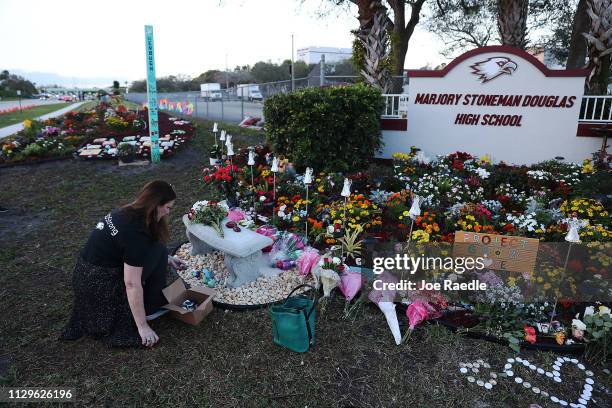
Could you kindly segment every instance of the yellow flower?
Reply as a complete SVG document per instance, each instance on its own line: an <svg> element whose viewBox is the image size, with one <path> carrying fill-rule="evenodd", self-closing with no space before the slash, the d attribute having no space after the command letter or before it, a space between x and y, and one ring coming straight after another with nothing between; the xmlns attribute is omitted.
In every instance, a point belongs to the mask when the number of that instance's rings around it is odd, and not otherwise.
<svg viewBox="0 0 612 408"><path fill-rule="evenodd" d="M292 220L295 222L297 222L301 219L297 216L293 216Z"/></svg>
<svg viewBox="0 0 612 408"><path fill-rule="evenodd" d="M324 188L323 186L319 186L317 189L319 193L323 193L324 192Z"/></svg>
<svg viewBox="0 0 612 408"><path fill-rule="evenodd" d="M27 119L23 121L23 125L25 129L29 129L31 127L32 123L32 121L28 119Z"/></svg>
<svg viewBox="0 0 612 408"><path fill-rule="evenodd" d="M511 287L515 287L516 285L516 278L514 277L509 277L508 280L508 286Z"/></svg>
<svg viewBox="0 0 612 408"><path fill-rule="evenodd" d="M551 288L551 284L549 283L545 283L543 286L543 287L545 290L549 290Z"/></svg>
<svg viewBox="0 0 612 408"><path fill-rule="evenodd" d="M416 241L418 243L422 243L429 242L430 237L428 233L422 230L417 230L412 233L412 239Z"/></svg>

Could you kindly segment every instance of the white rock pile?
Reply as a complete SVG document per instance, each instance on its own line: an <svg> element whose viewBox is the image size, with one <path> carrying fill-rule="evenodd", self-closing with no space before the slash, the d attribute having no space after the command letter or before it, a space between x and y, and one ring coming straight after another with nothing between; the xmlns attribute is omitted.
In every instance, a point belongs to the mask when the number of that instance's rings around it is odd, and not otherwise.
<svg viewBox="0 0 612 408"><path fill-rule="evenodd" d="M203 274L199 279L193 276L194 271L201 271L206 268L213 273L216 284L215 289L217 293L214 300L221 303L236 305L254 305L265 304L283 300L288 296L292 289L304 283L315 285L311 275L305 278L300 275L296 269L285 271L274 277L259 277L256 281L238 288L232 288L226 287L226 281L228 274L222 253L218 251L205 255L190 256L191 243L185 243L174 254L188 265L187 269L177 271L180 277L191 286L205 286L205 278ZM301 288L296 294L303 292Z"/></svg>

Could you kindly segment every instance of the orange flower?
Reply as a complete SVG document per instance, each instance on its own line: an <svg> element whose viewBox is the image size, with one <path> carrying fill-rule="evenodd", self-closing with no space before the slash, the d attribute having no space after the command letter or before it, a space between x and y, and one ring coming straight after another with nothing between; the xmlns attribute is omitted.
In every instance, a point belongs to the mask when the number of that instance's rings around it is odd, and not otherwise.
<svg viewBox="0 0 612 408"><path fill-rule="evenodd" d="M562 331L558 331L555 336L556 340L559 345L563 345L566 337L564 332Z"/></svg>

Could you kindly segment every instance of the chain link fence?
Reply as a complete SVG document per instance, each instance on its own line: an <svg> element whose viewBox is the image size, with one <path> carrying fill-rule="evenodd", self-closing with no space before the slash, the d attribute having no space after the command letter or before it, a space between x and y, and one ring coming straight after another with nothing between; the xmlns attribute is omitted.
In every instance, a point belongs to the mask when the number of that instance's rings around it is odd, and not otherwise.
<svg viewBox="0 0 612 408"><path fill-rule="evenodd" d="M199 91L165 93L158 93L158 103L159 109L164 111L211 120L234 123L240 123L247 118L258 118L263 120L263 104L266 98L279 93L286 93L296 90L311 87L352 85L360 81L360 77L356 76L326 75L321 73L320 67L316 66L308 77L251 85L257 87L264 100L252 100L248 97L240 98L236 87L221 90L222 98L218 100L213 100L201 96ZM130 93L125 96L127 100L143 105L147 102L147 93ZM394 89L404 90L407 83L406 78L401 76L393 77ZM397 114L397 104L391 107L387 106L381 116L393 116Z"/></svg>

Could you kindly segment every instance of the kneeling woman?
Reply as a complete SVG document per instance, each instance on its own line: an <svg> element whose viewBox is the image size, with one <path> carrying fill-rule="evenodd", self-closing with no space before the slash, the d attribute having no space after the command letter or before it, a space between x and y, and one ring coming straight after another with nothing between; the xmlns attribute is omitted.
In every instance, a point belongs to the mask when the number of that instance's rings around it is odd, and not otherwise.
<svg viewBox="0 0 612 408"><path fill-rule="evenodd" d="M66 340L75 340L87 334L105 340L110 346L152 346L160 339L146 321L162 306L167 303L161 291L166 285L167 263L178 269L184 266L181 261L168 255L166 245L169 234L166 216L174 204L176 195L170 184L163 181L154 181L145 185L134 202L112 211L97 223L79 257L73 273L74 304L71 318L61 337Z"/></svg>

